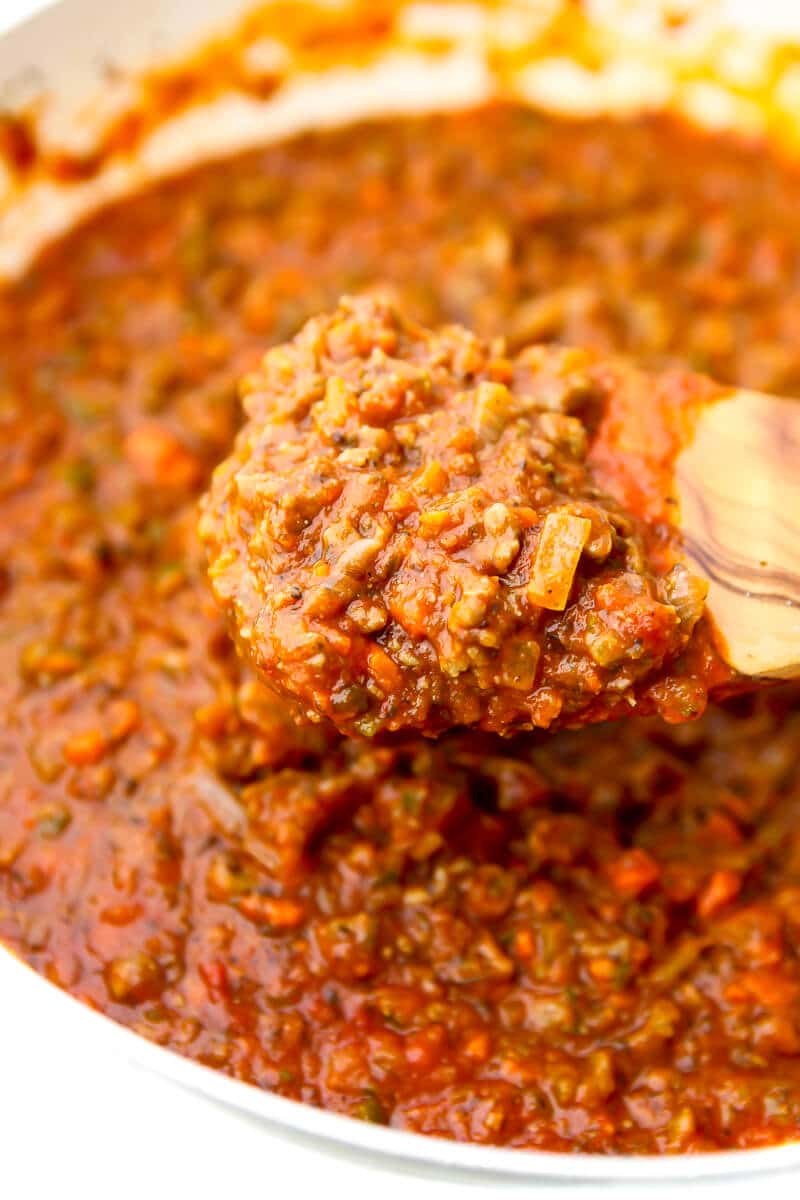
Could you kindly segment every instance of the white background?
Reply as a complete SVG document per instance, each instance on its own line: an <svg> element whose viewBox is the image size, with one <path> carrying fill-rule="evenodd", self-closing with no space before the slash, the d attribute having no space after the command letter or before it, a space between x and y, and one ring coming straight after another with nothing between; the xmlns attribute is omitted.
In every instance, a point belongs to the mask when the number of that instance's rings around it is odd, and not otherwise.
<svg viewBox="0 0 800 1200"><path fill-rule="evenodd" d="M255 1200L262 1197L348 1196L348 1200L451 1199L498 1194L499 1186L476 1181L475 1186L442 1182L348 1162L290 1143L251 1120L149 1074L105 1050L87 1058L86 1044L77 1045L60 1019L60 1005L50 1005L47 993L0 955L0 1197L15 1200L47 1198L179 1200ZM509 1191L533 1193L542 1200L573 1200L612 1195L638 1200L654 1195L672 1200L688 1191L694 1200L746 1200L768 1191L772 1200L788 1200L800 1194L799 1174L716 1184L682 1184L675 1187L511 1185ZM0 0L0 31L46 5L42 0ZM795 11L796 0L747 1L751 9Z"/></svg>

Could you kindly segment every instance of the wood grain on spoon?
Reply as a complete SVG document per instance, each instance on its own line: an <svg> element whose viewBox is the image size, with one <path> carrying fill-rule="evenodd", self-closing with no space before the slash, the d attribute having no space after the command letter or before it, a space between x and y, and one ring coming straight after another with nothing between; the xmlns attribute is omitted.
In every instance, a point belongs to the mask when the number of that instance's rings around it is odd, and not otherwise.
<svg viewBox="0 0 800 1200"><path fill-rule="evenodd" d="M600 483L630 509L642 513L654 526L665 520L679 530L683 556L690 569L708 582L707 612L712 622L716 647L727 665L744 676L779 679L800 676L800 402L745 389L725 389L685 372L646 375L620 362L610 362L603 367L614 401L600 421L590 456Z"/></svg>
<svg viewBox="0 0 800 1200"><path fill-rule="evenodd" d="M674 491L687 560L709 583L707 606L715 627L720 652L732 668L745 675L782 679L800 675L800 404L796 401L738 389L703 408L697 418L691 440L681 451L675 464Z"/></svg>

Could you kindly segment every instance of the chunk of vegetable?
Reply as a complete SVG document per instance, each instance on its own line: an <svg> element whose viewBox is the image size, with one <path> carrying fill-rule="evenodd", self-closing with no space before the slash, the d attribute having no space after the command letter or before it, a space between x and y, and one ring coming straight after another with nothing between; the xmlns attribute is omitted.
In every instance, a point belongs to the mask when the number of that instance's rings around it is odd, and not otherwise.
<svg viewBox="0 0 800 1200"><path fill-rule="evenodd" d="M579 517L562 509L548 513L543 526L527 590L528 600L537 606L551 610L561 611L565 609L580 558L591 532L591 521L584 517Z"/></svg>

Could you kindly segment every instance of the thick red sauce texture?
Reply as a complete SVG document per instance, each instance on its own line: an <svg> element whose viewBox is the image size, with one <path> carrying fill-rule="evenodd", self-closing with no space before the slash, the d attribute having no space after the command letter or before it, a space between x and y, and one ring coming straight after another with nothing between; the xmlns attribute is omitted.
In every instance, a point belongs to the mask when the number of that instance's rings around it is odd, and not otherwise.
<svg viewBox="0 0 800 1200"><path fill-rule="evenodd" d="M709 647L703 615L707 584L684 565L667 507L675 449L665 412L676 426L714 393L704 377L668 380L567 347L532 345L509 357L501 340L484 341L458 324L430 330L416 324L383 297L362 296L308 322L293 341L271 349L242 386L247 420L203 501L199 533L208 548L212 586L243 655L312 719L327 718L343 733L370 736L389 730L436 733L471 725L492 733L554 728L655 711L673 721L699 716L706 704L706 672L696 669ZM661 512L639 514L653 503L659 476L666 476ZM596 454L611 490L602 489L590 464ZM619 506L613 492L634 493L635 505Z"/></svg>
<svg viewBox="0 0 800 1200"><path fill-rule="evenodd" d="M342 293L387 286L419 322L459 321L488 338L507 333L511 353L543 339L629 356L646 368L689 367L728 382L796 395L800 386L800 174L761 147L701 134L666 120L564 123L499 105L463 115L400 120L304 138L197 171L116 205L53 246L0 302L0 937L47 978L146 1037L257 1086L367 1120L473 1142L596 1152L673 1152L761 1145L795 1138L800 1122L800 700L791 688L738 699L683 727L643 721L503 741L485 733L367 743L299 722L237 659L211 593L197 531L197 499L242 422L235 382L310 315L333 307Z"/></svg>

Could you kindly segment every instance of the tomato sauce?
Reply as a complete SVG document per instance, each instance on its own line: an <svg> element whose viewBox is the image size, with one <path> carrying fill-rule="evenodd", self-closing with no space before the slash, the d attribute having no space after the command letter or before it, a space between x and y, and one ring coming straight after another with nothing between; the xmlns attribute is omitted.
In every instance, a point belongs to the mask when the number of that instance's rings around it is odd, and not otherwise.
<svg viewBox="0 0 800 1200"><path fill-rule="evenodd" d="M792 687L739 698L682 727L649 720L502 740L486 732L366 743L302 721L237 658L208 583L196 502L242 424L236 382L311 315L333 308L340 295L386 286L418 322L462 322L487 339L507 334L511 354L547 340L630 357L646 368L689 367L728 382L791 395L800 392L800 174L761 146L696 131L666 118L569 122L499 103L466 114L386 121L309 136L196 170L115 204L53 245L0 301L0 937L48 979L148 1038L251 1084L369 1121L477 1143L601 1152L673 1152L763 1145L797 1137L800 1120L800 702Z"/></svg>

